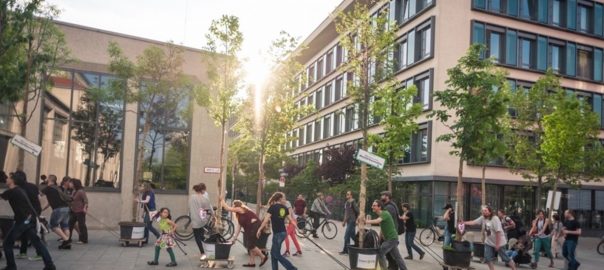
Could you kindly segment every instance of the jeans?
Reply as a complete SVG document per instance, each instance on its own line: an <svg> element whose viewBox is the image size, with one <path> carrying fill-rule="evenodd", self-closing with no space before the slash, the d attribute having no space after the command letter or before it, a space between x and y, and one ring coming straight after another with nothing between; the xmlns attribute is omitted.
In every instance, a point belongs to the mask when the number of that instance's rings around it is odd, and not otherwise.
<svg viewBox="0 0 604 270"><path fill-rule="evenodd" d="M564 257L568 262L568 270L575 270L579 267L580 263L576 260L575 253L575 252L577 245L577 241L571 240L565 240L562 247L562 253Z"/></svg>
<svg viewBox="0 0 604 270"><path fill-rule="evenodd" d="M70 211L69 207L63 207L59 208L53 209L51 214L50 221L50 228L53 229L58 227L62 230L70 228L69 227L70 215Z"/></svg>
<svg viewBox="0 0 604 270"><path fill-rule="evenodd" d="M193 228L193 232L196 243L201 254L204 254L205 252L203 247L204 235L204 229L202 228ZM148 237L148 231L146 236Z"/></svg>
<svg viewBox="0 0 604 270"><path fill-rule="evenodd" d="M147 243L148 241L149 235L149 231L151 231L156 238L159 238L160 235L158 231L153 227L152 222L149 216L149 213L145 211L144 218L145 227L144 232L144 238ZM201 249L203 254L203 248L200 248L200 251ZM196 239L197 242L197 237L195 237Z"/></svg>
<svg viewBox="0 0 604 270"><path fill-rule="evenodd" d="M398 249L399 240L384 240L380 246L379 251L379 264L381 269L387 269L386 264L386 254L389 254L394 260L398 266L398 270L405 270L407 269L402 257Z"/></svg>
<svg viewBox="0 0 604 270"><path fill-rule="evenodd" d="M350 242L351 240L354 241L355 233L355 228L356 226L355 221L348 221L346 225L344 237L344 244L343 251L346 252L348 251L348 247L350 246Z"/></svg>
<svg viewBox="0 0 604 270"><path fill-rule="evenodd" d="M86 243L88 242L87 228L86 225L86 213L84 212L73 212L73 214L71 217L69 225L70 231L69 239L71 239L72 233L76 222L78 223L79 233L79 241Z"/></svg>
<svg viewBox="0 0 604 270"><path fill-rule="evenodd" d="M46 268L51 269L55 269L52 259L46 247L41 241L36 232L36 223L25 224L21 221L15 223L4 238L3 247L6 257L7 265L7 269L16 269L16 265L14 257L14 253L13 249L15 240L21 236L25 235L32 243L36 250L42 257Z"/></svg>
<svg viewBox="0 0 604 270"><path fill-rule="evenodd" d="M411 232L407 231L406 233L405 231L405 244L408 251L409 257L413 257L412 249L414 250L421 255L422 257L424 253L414 242L414 240L416 232L415 231Z"/></svg>
<svg viewBox="0 0 604 270"><path fill-rule="evenodd" d="M312 218L313 224L313 236L317 236L317 231L320 223L320 219L323 215L321 213L310 211L310 217Z"/></svg>
<svg viewBox="0 0 604 270"><path fill-rule="evenodd" d="M296 270L297 268L293 266L289 260L282 256L281 251L281 247L284 240L287 236L286 232L281 232L277 233L273 233L272 243L271 250L271 256L270 256L272 268L274 270L278 270L278 263L280 263L288 270Z"/></svg>
<svg viewBox="0 0 604 270"><path fill-rule="evenodd" d="M542 246L546 254L551 261L553 258L551 251L551 238L549 237L545 238L541 238L537 237L534 241L533 263L534 261L535 263L539 262L539 259Z"/></svg>
<svg viewBox="0 0 604 270"><path fill-rule="evenodd" d="M448 228L448 226L445 226L444 235L444 246L450 246L452 241L452 235Z"/></svg>
<svg viewBox="0 0 604 270"><path fill-rule="evenodd" d="M497 256L499 256L503 262L507 265L511 260L509 256L508 255L507 250L505 247L505 245L500 247L499 250L496 250L495 247L488 245L484 244L484 258L486 262L490 262L497 261Z"/></svg>
<svg viewBox="0 0 604 270"><path fill-rule="evenodd" d="M20 240L21 244L20 245L20 254L27 254L27 250L29 245L29 238L27 234L22 234ZM39 253L36 249L36 254L39 256L41 256L40 251Z"/></svg>

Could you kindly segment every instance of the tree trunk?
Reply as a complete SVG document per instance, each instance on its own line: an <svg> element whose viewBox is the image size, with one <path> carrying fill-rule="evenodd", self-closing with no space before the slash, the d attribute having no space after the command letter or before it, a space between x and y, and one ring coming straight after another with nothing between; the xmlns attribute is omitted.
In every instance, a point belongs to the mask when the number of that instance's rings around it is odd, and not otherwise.
<svg viewBox="0 0 604 270"><path fill-rule="evenodd" d="M258 165L259 175L257 192L256 205L257 203L256 209L256 213L259 217L262 206L262 198L263 190L264 170L263 166L264 164L264 154L261 153L259 158Z"/></svg>
<svg viewBox="0 0 604 270"><path fill-rule="evenodd" d="M456 191L457 209L455 209L455 211L457 218L454 222L455 226L456 225L458 220L464 220L463 213L464 206L463 203L463 197L464 199L463 192L463 160L461 157L459 161L458 175ZM462 235L456 229L456 239L461 239Z"/></svg>
<svg viewBox="0 0 604 270"><path fill-rule="evenodd" d="M137 186L141 183L139 183L143 176L144 151L145 149L145 140L151 128L151 123L148 119L148 117L145 117L146 121L143 127L142 136L142 140L139 142L138 153L136 169L133 181L132 191L135 195L137 192ZM137 218L136 212L137 212L138 203L134 200L132 203L132 221L135 222Z"/></svg>
<svg viewBox="0 0 604 270"><path fill-rule="evenodd" d="M365 163L361 163L361 180L360 184L359 203L359 248L364 248L364 236L365 220L366 196L367 169L367 165Z"/></svg>
<svg viewBox="0 0 604 270"><path fill-rule="evenodd" d="M391 162L388 167L388 191L392 193L393 191L393 180L392 173L393 165Z"/></svg>
<svg viewBox="0 0 604 270"><path fill-rule="evenodd" d="M538 182L535 199L536 199L536 209L541 209L541 197L543 180L543 176L542 175L538 175Z"/></svg>
<svg viewBox="0 0 604 270"><path fill-rule="evenodd" d="M235 158L233 161L232 169L231 174L232 172L232 184L231 188L232 192L232 198L231 202L232 202L236 199L235 192L235 179L236 179L235 175L236 171L237 161Z"/></svg>
<svg viewBox="0 0 604 270"><path fill-rule="evenodd" d="M223 195L225 189L223 185L223 177L222 179L224 168L224 161L223 163L225 152L225 140L226 124L223 120L221 127L221 132L220 159L219 164L220 172L217 184L218 184L218 191L217 206L220 206L220 199ZM220 229L222 223L221 219L222 215L222 207L217 207L216 216L217 220L216 225ZM226 200L226 196L225 197Z"/></svg>
<svg viewBox="0 0 604 270"><path fill-rule="evenodd" d="M483 166L482 168L481 187L481 207L485 205L486 205L486 189L485 176L486 166ZM484 232L485 226L481 226L481 231L482 243L486 242L485 241L485 234Z"/></svg>

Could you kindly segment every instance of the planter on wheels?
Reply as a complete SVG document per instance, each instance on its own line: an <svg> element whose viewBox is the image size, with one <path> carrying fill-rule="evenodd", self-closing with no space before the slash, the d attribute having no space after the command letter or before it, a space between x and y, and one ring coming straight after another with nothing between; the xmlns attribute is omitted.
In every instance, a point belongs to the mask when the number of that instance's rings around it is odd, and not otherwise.
<svg viewBox="0 0 604 270"><path fill-rule="evenodd" d="M376 269L378 262L378 249L374 248L361 248L350 246L349 245L348 249L350 268L354 270Z"/></svg>
<svg viewBox="0 0 604 270"><path fill-rule="evenodd" d="M447 248L443 248L443 260L445 265L464 268L468 268L470 265L472 254L470 246L470 243L466 241L462 242L457 241L453 241L452 244L451 249Z"/></svg>
<svg viewBox="0 0 604 270"><path fill-rule="evenodd" d="M202 242L205 254L209 260L224 260L229 259L230 252L232 244L231 242L221 243L210 243Z"/></svg>
<svg viewBox="0 0 604 270"><path fill-rule="evenodd" d="M144 233L145 223L139 222L121 222L117 224L119 224L120 228L120 240L123 246L128 246L132 242L137 242L139 247L143 245L142 244L144 239Z"/></svg>

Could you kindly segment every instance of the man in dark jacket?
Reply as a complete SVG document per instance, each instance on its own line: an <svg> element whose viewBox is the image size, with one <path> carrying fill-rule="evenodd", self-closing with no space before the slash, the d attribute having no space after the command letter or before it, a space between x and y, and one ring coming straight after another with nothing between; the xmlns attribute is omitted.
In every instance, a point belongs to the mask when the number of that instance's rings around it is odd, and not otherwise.
<svg viewBox="0 0 604 270"><path fill-rule="evenodd" d="M22 173L23 178L17 176L18 181L15 182L16 185L23 189L26 193L34 209L38 214L42 212L40 200L39 199L40 193L38 188L35 184L27 182L25 175L25 173L19 171L14 174L18 174ZM20 239L21 244L20 245L20 251L18 255L17 254L17 259L27 259L27 251L29 244L29 239L27 234L23 234ZM37 256L32 258L32 260L41 260L41 254L37 251Z"/></svg>
<svg viewBox="0 0 604 270"><path fill-rule="evenodd" d="M346 227L344 237L344 245L343 249L339 254L348 254L348 248L351 238L354 242L356 222L359 212L358 206L353 198L352 191L346 191L346 201L344 207L344 219L342 225L344 227Z"/></svg>
<svg viewBox="0 0 604 270"><path fill-rule="evenodd" d="M384 206L384 210L386 210L392 217L395 224L395 228L398 233L398 227L399 213L398 208L394 202L392 200L392 193L388 191L384 191L382 192L381 193L381 200ZM397 261L388 254L386 257L388 261L388 269L391 270L398 269Z"/></svg>
<svg viewBox="0 0 604 270"><path fill-rule="evenodd" d="M6 270L17 270L13 250L15 240L25 233L38 253L41 255L45 265L44 270L57 270L47 249L41 241L37 234L37 213L24 190L15 183L26 183L26 178L25 173L18 171L10 175L7 181L8 189L1 194L0 197L8 201L14 213L14 219L15 223L4 238L3 247L6 257L7 265Z"/></svg>

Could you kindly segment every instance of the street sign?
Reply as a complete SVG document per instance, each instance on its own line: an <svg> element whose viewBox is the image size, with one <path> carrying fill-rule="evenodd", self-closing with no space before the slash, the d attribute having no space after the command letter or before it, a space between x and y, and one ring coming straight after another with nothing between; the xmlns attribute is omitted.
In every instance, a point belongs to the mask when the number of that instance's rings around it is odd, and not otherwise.
<svg viewBox="0 0 604 270"><path fill-rule="evenodd" d="M19 135L15 135L10 141L13 145L24 150L24 151L29 153L37 157L40 153L42 149L42 147L34 143Z"/></svg>
<svg viewBox="0 0 604 270"><path fill-rule="evenodd" d="M554 210L558 210L559 209L561 196L562 195L560 191L556 191L555 196L555 198L553 195L553 191L549 190L551 191L548 191L548 195L546 203L546 209L550 209L552 201L552 196L554 200Z"/></svg>
<svg viewBox="0 0 604 270"><path fill-rule="evenodd" d="M205 167L204 170L205 173L216 174L220 174L221 171L220 168L212 167Z"/></svg>
<svg viewBox="0 0 604 270"><path fill-rule="evenodd" d="M359 149L355 157L355 159L361 162L363 162L371 166L381 169L383 169L385 163L385 159L379 156L364 150L360 149Z"/></svg>

